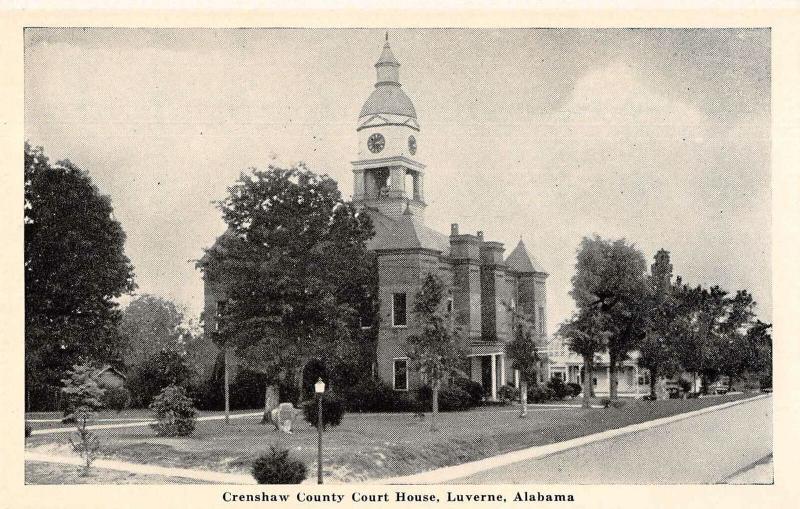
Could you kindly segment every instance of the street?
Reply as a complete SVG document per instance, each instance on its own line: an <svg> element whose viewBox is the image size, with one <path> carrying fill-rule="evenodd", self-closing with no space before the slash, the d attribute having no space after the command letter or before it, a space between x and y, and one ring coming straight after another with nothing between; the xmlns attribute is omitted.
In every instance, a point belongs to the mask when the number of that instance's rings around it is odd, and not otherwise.
<svg viewBox="0 0 800 509"><path fill-rule="evenodd" d="M548 456L497 467L447 482L455 484L494 484L505 483L526 484L539 483L562 484L703 484L723 482L732 475L772 454L772 398L764 398L619 437L578 447ZM771 471L764 479L759 479L760 483L771 483Z"/></svg>

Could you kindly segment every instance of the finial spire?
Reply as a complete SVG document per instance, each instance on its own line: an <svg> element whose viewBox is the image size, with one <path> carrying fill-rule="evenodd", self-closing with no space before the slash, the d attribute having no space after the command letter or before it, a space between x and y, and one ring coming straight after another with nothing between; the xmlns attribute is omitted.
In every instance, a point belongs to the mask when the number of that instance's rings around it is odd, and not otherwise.
<svg viewBox="0 0 800 509"><path fill-rule="evenodd" d="M386 31L385 34L385 40L388 44L388 31Z"/></svg>

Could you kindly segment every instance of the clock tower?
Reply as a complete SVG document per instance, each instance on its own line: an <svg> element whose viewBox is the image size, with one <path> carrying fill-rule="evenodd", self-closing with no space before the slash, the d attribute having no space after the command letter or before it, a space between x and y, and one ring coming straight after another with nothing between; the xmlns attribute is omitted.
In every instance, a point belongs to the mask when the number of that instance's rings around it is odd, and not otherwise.
<svg viewBox="0 0 800 509"><path fill-rule="evenodd" d="M359 206L375 209L393 220L399 218L407 208L419 219L423 219L425 206L423 187L425 165L419 162L418 157L423 149L420 139L420 129L413 104L401 87L399 80L399 63L391 51L387 33L386 41L379 59L375 66L377 73L375 88L361 109L356 130L358 134L358 159L352 162L354 178L353 203Z"/></svg>

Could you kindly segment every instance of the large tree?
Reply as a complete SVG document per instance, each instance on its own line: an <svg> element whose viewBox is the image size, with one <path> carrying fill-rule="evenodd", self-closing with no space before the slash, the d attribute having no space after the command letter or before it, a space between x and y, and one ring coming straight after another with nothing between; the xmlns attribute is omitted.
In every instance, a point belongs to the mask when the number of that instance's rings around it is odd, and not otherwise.
<svg viewBox="0 0 800 509"><path fill-rule="evenodd" d="M123 310L120 326L120 330L126 342L124 353L124 360L127 367L132 368L141 364L154 355L162 351L176 352L181 354L185 353L187 340L190 333L189 329L185 326L185 319L182 311L173 303L165 299L152 295L144 294L137 297Z"/></svg>
<svg viewBox="0 0 800 509"><path fill-rule="evenodd" d="M570 349L583 357L584 363L583 392L584 396L582 405L585 409L590 407L590 399L593 395L593 380L594 358L596 354L606 351L608 343L609 331L608 318L600 312L597 307L590 307L579 311L561 325L558 333L565 338Z"/></svg>
<svg viewBox="0 0 800 509"><path fill-rule="evenodd" d="M607 347L609 356L610 398L617 398L618 372L619 367L631 351L637 349L644 335L644 324L646 287L645 283L646 263L641 252L623 239L613 240L606 240L596 236L583 238L578 250L575 274L572 279L573 288L570 293L580 311L597 310L602 316L602 321L606 327Z"/></svg>
<svg viewBox="0 0 800 509"><path fill-rule="evenodd" d="M51 164L41 148L32 148L26 142L24 150L24 235L26 389L56 385L73 364L89 361L99 363L119 361L122 341L117 328L120 316L115 299L134 289L133 269L124 251L125 233L114 216L110 198L101 194L86 172L66 160Z"/></svg>
<svg viewBox="0 0 800 509"><path fill-rule="evenodd" d="M675 296L669 253L662 249L655 254L655 261L651 266L651 272L647 279L647 308L644 338L639 346L639 356L637 360L639 366L648 370L650 374L650 392L653 399L657 398L656 385L659 378L672 375L678 369L678 361L674 346L676 336L679 332L679 322L681 307ZM674 284L680 286L681 282L679 277Z"/></svg>
<svg viewBox="0 0 800 509"><path fill-rule="evenodd" d="M458 335L452 326L443 308L444 286L441 280L435 275L427 274L420 289L416 294L413 309L416 320L414 327L419 330L407 338L406 342L408 357L422 377L432 389L432 404L431 431L437 431L438 395L443 382L449 377L462 371L465 356L459 344Z"/></svg>
<svg viewBox="0 0 800 509"><path fill-rule="evenodd" d="M214 338L222 348L232 348L246 368L266 374L264 423L270 419L270 411L278 402L277 386L280 380L297 375L308 360L317 359L328 365L342 363L353 350L361 313L374 311L377 296L374 260L364 246L373 233L368 215L356 213L352 205L344 202L335 182L326 175L318 175L301 165L287 169L275 167L243 173L229 191L229 196L217 204L229 229L207 253L201 264L208 282L219 287L228 299L220 329Z"/></svg>

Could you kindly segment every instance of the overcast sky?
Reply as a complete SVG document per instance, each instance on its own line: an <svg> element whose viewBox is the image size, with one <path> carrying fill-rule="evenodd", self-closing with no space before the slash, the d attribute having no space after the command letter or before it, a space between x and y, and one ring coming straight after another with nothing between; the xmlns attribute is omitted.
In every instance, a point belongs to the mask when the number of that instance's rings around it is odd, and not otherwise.
<svg viewBox="0 0 800 509"><path fill-rule="evenodd" d="M419 153L426 165L427 224L447 234L451 222L459 222L463 233L483 230L488 238L506 243L507 254L521 237L548 272L549 330L571 313L570 285L577 245L585 234L628 239L642 250L650 263L658 248L670 250L675 271L687 281L753 291L762 319L771 320L770 211L770 35L768 30L389 30L390 43L401 65L400 81L415 105L422 130ZM275 30L27 29L25 36L25 136L53 159L68 158L88 171L102 192L109 195L127 236L126 252L134 264L140 293L153 293L176 301L197 318L203 303L202 280L193 263L225 228L214 205L243 168L305 161L312 170L333 176L347 197L353 192L350 162L356 158L356 119L375 82L374 66L383 44L384 30Z"/></svg>

